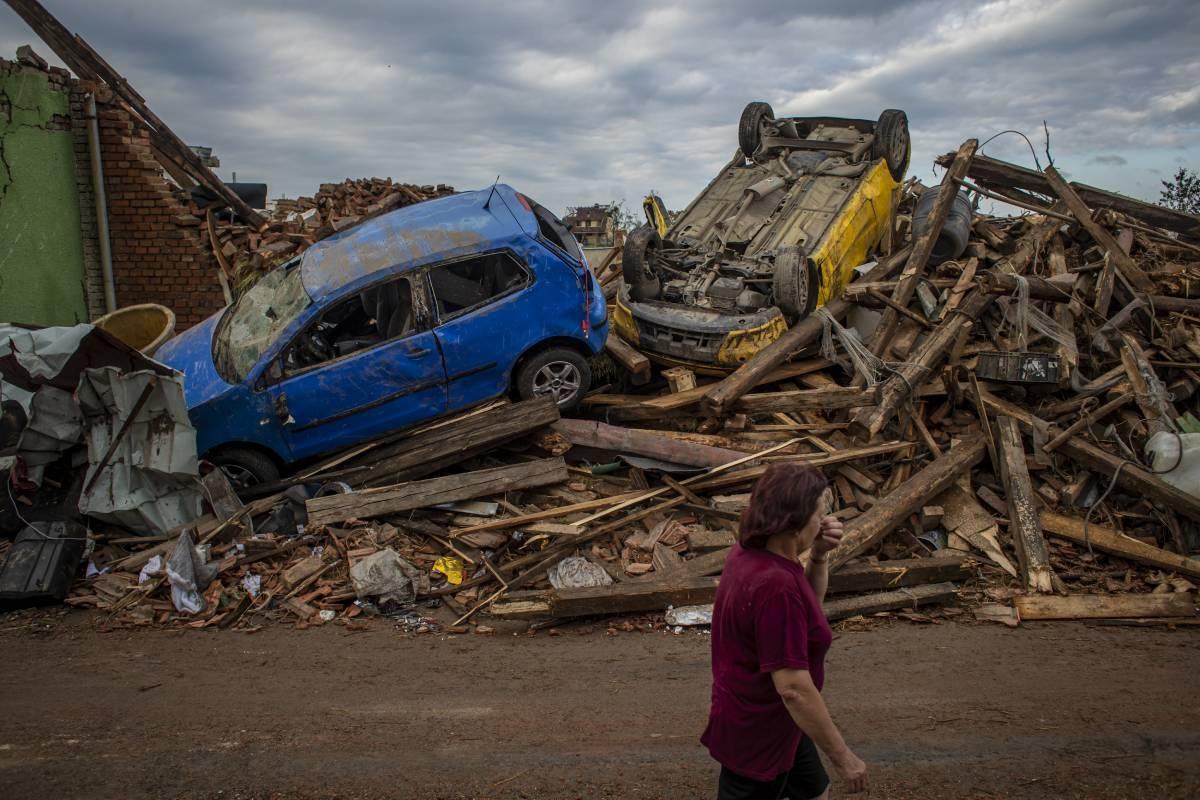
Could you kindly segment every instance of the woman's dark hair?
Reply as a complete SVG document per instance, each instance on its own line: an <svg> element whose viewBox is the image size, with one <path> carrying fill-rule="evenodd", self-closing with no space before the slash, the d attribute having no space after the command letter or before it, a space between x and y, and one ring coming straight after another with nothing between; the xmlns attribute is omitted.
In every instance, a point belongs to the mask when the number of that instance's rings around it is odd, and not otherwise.
<svg viewBox="0 0 1200 800"><path fill-rule="evenodd" d="M761 548L765 546L767 538L776 533L797 530L805 525L817 509L821 497L827 486L827 479L818 469L800 464L776 463L769 466L754 486L749 504L741 516L738 537L739 544L747 548Z"/></svg>

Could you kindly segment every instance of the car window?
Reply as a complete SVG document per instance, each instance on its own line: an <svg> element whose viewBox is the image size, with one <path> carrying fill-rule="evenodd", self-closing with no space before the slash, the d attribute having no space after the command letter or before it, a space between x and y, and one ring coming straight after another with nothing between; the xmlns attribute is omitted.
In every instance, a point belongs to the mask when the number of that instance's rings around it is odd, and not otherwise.
<svg viewBox="0 0 1200 800"><path fill-rule="evenodd" d="M541 237L565 251L571 257L581 262L584 260L577 241L566 225L547 209L526 196L526 199L537 220Z"/></svg>
<svg viewBox="0 0 1200 800"><path fill-rule="evenodd" d="M296 268L297 260L267 273L238 299L225 313L214 338L213 353L215 366L223 379L230 383L238 383L244 380L263 354L277 339L313 302L303 287L300 269Z"/></svg>
<svg viewBox="0 0 1200 800"><path fill-rule="evenodd" d="M444 321L477 308L496 298L517 290L529 284L530 276L527 270L508 254L496 253L479 257L436 266L429 273L440 320Z"/></svg>
<svg viewBox="0 0 1200 800"><path fill-rule="evenodd" d="M363 290L334 304L323 312L317 320L300 333L284 352L282 361L284 374L293 374L335 359L406 336L420 329L419 320L414 307L412 286L408 278L398 278Z"/></svg>

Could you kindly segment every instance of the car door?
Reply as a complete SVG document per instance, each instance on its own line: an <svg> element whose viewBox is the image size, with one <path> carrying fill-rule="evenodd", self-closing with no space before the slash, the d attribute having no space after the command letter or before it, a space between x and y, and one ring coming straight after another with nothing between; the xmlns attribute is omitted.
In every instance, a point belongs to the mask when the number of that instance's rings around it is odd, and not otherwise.
<svg viewBox="0 0 1200 800"><path fill-rule="evenodd" d="M294 461L341 448L441 415L446 409L446 374L422 294L414 298L414 292L424 292L424 286L401 276L366 289L332 304L300 332L281 354L275 373L280 377L268 388Z"/></svg>
<svg viewBox="0 0 1200 800"><path fill-rule="evenodd" d="M435 265L427 273L438 321L435 332L442 351L447 374L447 400L449 410L460 409L502 394L508 389L510 367L527 345L531 331L539 328L530 316L538 312L524 300L533 283L533 273L509 250L490 253Z"/></svg>

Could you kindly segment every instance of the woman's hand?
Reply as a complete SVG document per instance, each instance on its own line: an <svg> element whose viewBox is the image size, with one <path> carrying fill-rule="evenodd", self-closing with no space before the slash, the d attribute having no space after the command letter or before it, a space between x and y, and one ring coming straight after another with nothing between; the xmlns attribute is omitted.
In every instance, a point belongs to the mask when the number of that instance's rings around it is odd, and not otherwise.
<svg viewBox="0 0 1200 800"><path fill-rule="evenodd" d="M839 779L844 785L846 792L851 794L864 791L868 788L867 767L865 763L847 748L840 756L831 760Z"/></svg>
<svg viewBox="0 0 1200 800"><path fill-rule="evenodd" d="M821 521L818 535L813 544L813 551L818 560L823 560L826 554L836 548L844 534L843 522L832 516L825 516Z"/></svg>

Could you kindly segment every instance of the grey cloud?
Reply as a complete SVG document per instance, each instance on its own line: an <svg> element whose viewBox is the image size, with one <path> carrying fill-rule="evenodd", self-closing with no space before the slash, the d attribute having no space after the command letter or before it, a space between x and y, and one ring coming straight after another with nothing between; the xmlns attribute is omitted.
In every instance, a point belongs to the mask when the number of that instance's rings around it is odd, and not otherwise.
<svg viewBox="0 0 1200 800"><path fill-rule="evenodd" d="M215 147L228 174L268 181L273 195L310 193L323 181L373 174L471 188L487 185L497 174L553 208L623 198L632 203L653 187L673 209L683 207L735 151L737 117L748 100L768 100L779 112L875 117L886 106L906 109L914 134L913 173L927 179L934 156L956 148L962 139L1016 127L1030 136L1043 163L1041 121L1049 121L1053 156L1087 182L1091 166L1112 182L1118 159L1169 169L1175 158L1200 164L1200 56L1200 11L1190 2L1167 0L1132 8L1115 0L1041 0L980 4L964 0L751 0L735 5L715 0L670 3L509 1L505 3L278 0L207 2L202 12L185 0L56 1L53 10L115 65L186 140ZM34 37L6 6L0 8L0 56ZM986 153L1032 165L1029 147L1017 137L1002 136L987 146ZM1131 169L1118 189L1138 193L1139 176Z"/></svg>
<svg viewBox="0 0 1200 800"><path fill-rule="evenodd" d="M1087 164L1098 164L1114 166L1123 166L1128 164L1128 160L1120 155L1111 154L1105 155L1097 155L1088 160Z"/></svg>

